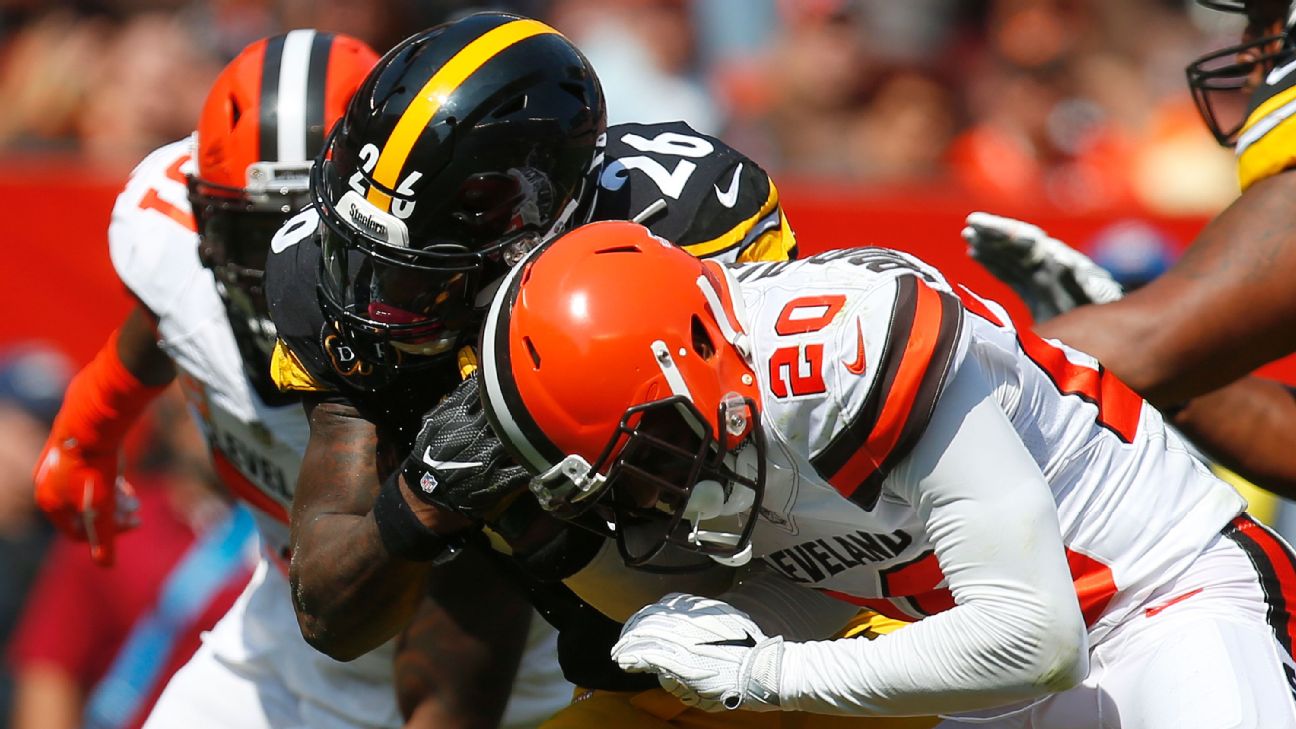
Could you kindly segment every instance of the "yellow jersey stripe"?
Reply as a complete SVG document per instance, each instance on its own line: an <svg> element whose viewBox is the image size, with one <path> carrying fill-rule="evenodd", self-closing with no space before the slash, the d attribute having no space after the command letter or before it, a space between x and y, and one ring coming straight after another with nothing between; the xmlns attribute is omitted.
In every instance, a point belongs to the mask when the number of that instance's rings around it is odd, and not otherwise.
<svg viewBox="0 0 1296 729"><path fill-rule="evenodd" d="M1283 121L1240 152L1237 158L1240 189L1244 191L1257 182L1282 172L1296 165L1296 155L1292 155L1296 144L1296 118L1291 118Z"/></svg>
<svg viewBox="0 0 1296 729"><path fill-rule="evenodd" d="M447 97L469 77L491 59L514 44L531 37L544 34L557 34L556 30L540 22L532 20L516 20L497 27L477 38L449 59L425 84L401 116L380 153L372 176L376 182L390 189L396 187L401 170L420 135ZM391 196L372 186L367 195L367 200L384 211L389 211Z"/></svg>
<svg viewBox="0 0 1296 729"><path fill-rule="evenodd" d="M1239 131L1239 135L1244 134L1259 122L1271 113L1296 98L1296 85L1277 93L1259 105L1247 118L1243 126Z"/></svg>
<svg viewBox="0 0 1296 729"><path fill-rule="evenodd" d="M710 240L687 245L681 247L695 257L702 258L724 251L741 242L756 223L770 214L778 204L778 193L772 181L770 181L767 199L755 214L737 225L721 236Z"/></svg>
<svg viewBox="0 0 1296 729"><path fill-rule="evenodd" d="M330 388L316 380L307 370L292 350L288 348L282 340L276 340L271 362L271 377L278 389L285 392L315 392L324 391Z"/></svg>

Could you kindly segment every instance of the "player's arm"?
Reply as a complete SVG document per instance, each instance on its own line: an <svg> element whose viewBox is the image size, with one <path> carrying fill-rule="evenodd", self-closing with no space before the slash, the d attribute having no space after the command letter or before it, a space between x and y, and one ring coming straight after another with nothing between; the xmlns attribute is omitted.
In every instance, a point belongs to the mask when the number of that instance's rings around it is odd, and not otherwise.
<svg viewBox="0 0 1296 729"><path fill-rule="evenodd" d="M468 550L435 572L427 596L399 637L394 669L397 698L407 729L493 729L499 725L510 695L534 612L518 588L492 564L492 558L481 550Z"/></svg>
<svg viewBox="0 0 1296 729"><path fill-rule="evenodd" d="M95 562L110 566L114 559L114 543L117 532L135 526L135 502L127 484L119 479L119 453L124 436L143 410L175 378L175 366L157 344L157 317L142 304L137 304L92 360L72 379L33 476L37 505L63 533L75 539L89 541Z"/></svg>
<svg viewBox="0 0 1296 729"><path fill-rule="evenodd" d="M1226 240L1229 235L1243 235L1255 221L1245 216L1265 214L1262 204L1276 207L1296 176L1283 174L1259 182L1205 230L1175 270L1119 300L1066 310L1077 303L1099 300L1106 291L1091 260L1029 224L974 212L964 233L979 261L1018 292L1038 315L1063 313L1040 324L1036 330L1093 355L1152 402L1174 412L1173 422L1221 463L1271 490L1291 494L1296 462L1281 435L1296 429L1296 413L1290 393L1278 385L1249 377L1209 393L1221 381L1291 350L1293 337L1280 322L1296 304L1296 299L1268 270L1296 264L1292 250L1282 250L1287 226L1280 224L1264 235L1277 237L1266 243L1256 235L1237 242ZM1226 310L1237 320L1220 323L1210 317ZM1215 373L1203 373L1201 363L1221 368Z"/></svg>
<svg viewBox="0 0 1296 729"><path fill-rule="evenodd" d="M430 562L394 556L385 544L374 513L374 503L384 485L379 463L380 442L376 426L340 399L312 393L303 398L311 433L300 469L291 515L293 556L290 573L293 599L303 635L312 646L338 660L349 660L370 651L396 634L409 620L421 598L430 569ZM431 506L409 499L406 509L431 521L437 516ZM400 479L398 470L388 478Z"/></svg>
<svg viewBox="0 0 1296 729"><path fill-rule="evenodd" d="M853 715L918 715L955 712L1007 704L1071 688L1088 673L1087 637L1064 554L1054 502L1046 480L992 394L990 383L972 361L961 366L941 397L922 437L893 470L887 484L921 516L956 603L954 607L875 640L845 639L796 643L765 637L756 623L727 604L675 595L637 614L613 652L627 670L657 670L668 688L684 684L706 701L758 709L763 705L819 713Z"/></svg>
<svg viewBox="0 0 1296 729"><path fill-rule="evenodd" d="M922 517L957 606L874 641L838 641L791 645L783 663L785 705L804 710L841 712L934 713L1001 704L1071 687L1087 673L1087 639L1065 558L1055 504L1047 482L993 396L988 380L973 360L963 364L939 401L924 435L892 475L892 484Z"/></svg>
<svg viewBox="0 0 1296 729"><path fill-rule="evenodd" d="M1287 172L1258 181L1206 227L1172 269L1116 303L1077 308L1038 327L1041 334L1057 338L1093 355L1157 406L1174 406L1240 378L1262 365L1296 350L1296 289L1291 284L1291 273L1296 270L1296 218L1290 202L1296 194L1296 174Z"/></svg>
<svg viewBox="0 0 1296 729"><path fill-rule="evenodd" d="M1296 397L1290 388L1280 383L1255 377L1249 377L1192 400L1171 418L1172 422L1197 445L1222 464L1252 482L1288 499L1296 499L1296 463L1291 446L1291 434L1296 426Z"/></svg>

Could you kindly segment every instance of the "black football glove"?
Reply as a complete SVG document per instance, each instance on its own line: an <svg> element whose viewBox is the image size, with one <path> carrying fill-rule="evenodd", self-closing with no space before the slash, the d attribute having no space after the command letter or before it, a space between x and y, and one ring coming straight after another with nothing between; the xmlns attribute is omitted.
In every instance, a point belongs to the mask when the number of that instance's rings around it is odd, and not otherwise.
<svg viewBox="0 0 1296 729"><path fill-rule="evenodd" d="M471 519L482 521L512 501L519 493L526 493L531 474L512 460L490 427L479 398L478 376L474 372L425 415L412 452L405 461L404 475L413 493L426 502L455 511Z"/></svg>

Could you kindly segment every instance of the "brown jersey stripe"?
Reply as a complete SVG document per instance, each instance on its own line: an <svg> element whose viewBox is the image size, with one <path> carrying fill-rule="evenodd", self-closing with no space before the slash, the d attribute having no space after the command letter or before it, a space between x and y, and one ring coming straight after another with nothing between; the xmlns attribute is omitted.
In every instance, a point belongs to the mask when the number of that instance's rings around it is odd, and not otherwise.
<svg viewBox="0 0 1296 729"><path fill-rule="evenodd" d="M1244 550L1258 573L1262 590L1268 605L1267 620L1276 638L1288 655L1293 655L1293 646L1296 642L1296 623L1291 612L1296 605L1296 558L1286 543L1246 513L1237 516L1221 533Z"/></svg>
<svg viewBox="0 0 1296 729"><path fill-rule="evenodd" d="M1132 443L1138 429L1143 405L1142 397L1126 385L1112 373L1100 366L1096 369L1071 362L1064 351L1028 330L1017 330L1017 339L1021 350L1050 380L1062 395L1074 395L1098 407L1096 422L1114 433L1125 443Z"/></svg>
<svg viewBox="0 0 1296 729"><path fill-rule="evenodd" d="M897 278L897 300L879 373L860 413L812 462L815 466L839 492L867 508L872 508L879 494L881 482L898 461L908 453L926 428L950 368L957 344L962 318L962 307L954 297L932 289L913 276Z"/></svg>

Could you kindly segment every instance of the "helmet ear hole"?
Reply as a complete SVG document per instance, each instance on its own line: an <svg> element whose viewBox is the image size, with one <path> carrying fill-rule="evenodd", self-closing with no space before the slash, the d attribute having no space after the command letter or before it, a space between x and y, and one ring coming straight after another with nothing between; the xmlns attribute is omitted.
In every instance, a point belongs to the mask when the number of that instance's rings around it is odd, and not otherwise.
<svg viewBox="0 0 1296 729"><path fill-rule="evenodd" d="M237 126L241 118L242 112L236 96L231 95L229 100L230 102L230 112L231 116L230 127L233 128Z"/></svg>
<svg viewBox="0 0 1296 729"><path fill-rule="evenodd" d="M527 97L523 94L515 97L501 105L493 112L492 117L498 119L508 116L525 108Z"/></svg>
<svg viewBox="0 0 1296 729"><path fill-rule="evenodd" d="M704 360L709 360L716 354L716 347L709 333L706 329L699 317L696 314L692 316L691 327L692 346L695 353Z"/></svg>

